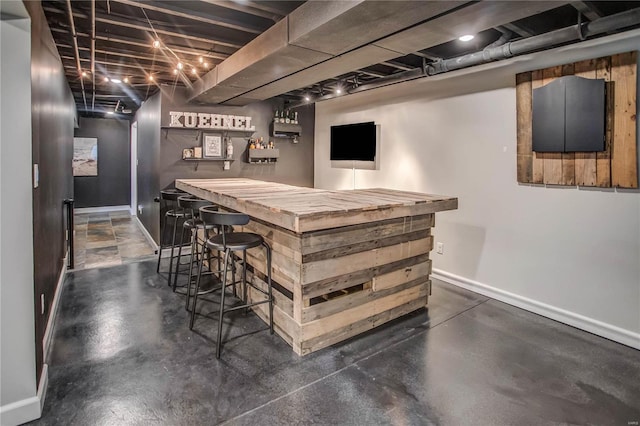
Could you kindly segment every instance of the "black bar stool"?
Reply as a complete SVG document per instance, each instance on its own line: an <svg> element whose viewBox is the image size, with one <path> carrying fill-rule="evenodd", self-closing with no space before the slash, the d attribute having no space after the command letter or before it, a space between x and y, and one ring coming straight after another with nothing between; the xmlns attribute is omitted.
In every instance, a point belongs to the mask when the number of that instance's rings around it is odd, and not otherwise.
<svg viewBox="0 0 640 426"><path fill-rule="evenodd" d="M216 229L216 225L205 225L199 217L199 209L202 207L209 207L212 209L216 209L210 201L201 199L191 195L184 195L177 198L177 203L179 208L191 215L191 219L184 220L181 238L184 242L186 233L189 232L191 236L190 238L191 252L189 260L189 269L187 283L187 308L190 295L191 280L193 272L194 253L197 260L198 258L198 231L203 229L204 235L203 244L210 236L209 231ZM173 291L176 291L178 275L181 274L179 270L181 263L183 245L179 245L176 266L173 283Z"/></svg>
<svg viewBox="0 0 640 426"><path fill-rule="evenodd" d="M187 194L174 188L161 191L160 196L160 212L164 207L166 210L161 226L160 240L159 242L157 266L157 272L159 273L160 263L163 249L171 248L171 254L169 264L168 285L171 285L171 277L173 272L174 252L176 241L177 227L179 219L187 219L191 217L189 212L178 207L177 202L178 197L185 195ZM173 220L173 228L171 244L169 245L163 245L163 238L169 218Z"/></svg>
<svg viewBox="0 0 640 426"><path fill-rule="evenodd" d="M216 350L216 358L220 358L223 318L224 314L232 311L249 308L256 305L269 303L269 325L270 333L273 334L273 302L271 276L271 259L272 255L270 247L259 234L243 232L230 232L225 228L237 225L246 225L250 220L249 216L241 213L221 213L204 206L200 211L200 218L206 224L219 226L220 233L208 239L206 245L208 249L224 252L224 261L221 290L217 341ZM246 281L246 250L260 246L265 247L267 254L267 293ZM227 284L227 271L229 262L236 251L243 251L242 276L243 300L244 304L225 309L225 290L227 286L236 284L235 282ZM195 314L204 256L202 256L200 262L189 328L192 329L195 319ZM267 299L262 301L249 303L247 297L247 284L251 285L254 289L266 295Z"/></svg>

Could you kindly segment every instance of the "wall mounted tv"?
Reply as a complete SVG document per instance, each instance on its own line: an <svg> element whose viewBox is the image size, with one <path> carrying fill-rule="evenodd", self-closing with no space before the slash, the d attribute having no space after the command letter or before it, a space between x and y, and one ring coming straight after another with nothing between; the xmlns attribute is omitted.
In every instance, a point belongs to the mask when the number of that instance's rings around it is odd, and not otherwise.
<svg viewBox="0 0 640 426"><path fill-rule="evenodd" d="M376 126L374 122L366 122L353 124L336 126L331 126L330 160L335 161L344 160L361 161L375 161L376 149Z"/></svg>

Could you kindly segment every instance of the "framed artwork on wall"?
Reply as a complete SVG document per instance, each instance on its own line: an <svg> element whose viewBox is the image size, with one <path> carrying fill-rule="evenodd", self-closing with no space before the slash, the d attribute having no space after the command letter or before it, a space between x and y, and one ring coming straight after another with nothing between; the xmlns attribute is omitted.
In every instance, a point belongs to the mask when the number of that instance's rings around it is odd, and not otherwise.
<svg viewBox="0 0 640 426"><path fill-rule="evenodd" d="M75 137L74 142L73 169L73 176L98 176L98 138L91 138Z"/></svg>
<svg viewBox="0 0 640 426"><path fill-rule="evenodd" d="M223 158L222 134L218 133L203 133L203 140L202 144L203 152L203 157L208 158Z"/></svg>

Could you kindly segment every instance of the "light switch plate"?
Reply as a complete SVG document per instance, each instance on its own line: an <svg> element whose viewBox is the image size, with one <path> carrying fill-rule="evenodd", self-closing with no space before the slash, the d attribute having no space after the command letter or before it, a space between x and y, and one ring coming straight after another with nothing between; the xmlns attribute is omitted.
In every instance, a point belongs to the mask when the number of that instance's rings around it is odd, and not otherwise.
<svg viewBox="0 0 640 426"><path fill-rule="evenodd" d="M38 188L39 184L39 166L37 163L33 165L33 186L34 188Z"/></svg>

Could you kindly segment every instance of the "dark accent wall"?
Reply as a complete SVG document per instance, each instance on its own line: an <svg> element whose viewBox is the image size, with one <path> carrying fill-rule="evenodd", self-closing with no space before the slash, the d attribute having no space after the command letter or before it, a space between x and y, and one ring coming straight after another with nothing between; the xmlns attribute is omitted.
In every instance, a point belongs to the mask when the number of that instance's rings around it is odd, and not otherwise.
<svg viewBox="0 0 640 426"><path fill-rule="evenodd" d="M60 58L39 2L24 2L31 18L31 57L32 127L33 162L39 165L39 187L33 190L34 268L36 343L36 355L37 381L39 382L43 364L42 342L52 302L66 253L64 199L73 196L72 162L73 142L73 130L76 117L75 104L66 79ZM42 314L40 303L41 293L45 296L45 310Z"/></svg>
<svg viewBox="0 0 640 426"><path fill-rule="evenodd" d="M275 164L250 164L246 162L247 138L252 135L233 132L228 133L234 143L234 159L229 170L223 170L223 162L199 162L196 170L195 162L182 161L182 149L202 145L201 130L171 128L162 130L160 143L161 147L160 158L160 187L172 187L176 178L225 178L242 177L309 187L313 187L314 147L314 130L313 126L315 111L313 105L299 109L299 120L304 131L296 145L289 139L269 137L269 127L276 109L282 108L282 104L277 100L259 102L240 107L217 105L213 106L205 105L187 104L184 90L176 90L172 97L164 96L162 102L162 113L161 122L162 126L169 126L170 120L169 111L181 111L239 115L252 117L252 123L256 129L252 137L264 137L265 141L273 139L276 146L280 151L280 157Z"/></svg>
<svg viewBox="0 0 640 426"><path fill-rule="evenodd" d="M130 174L130 121L104 118L80 118L79 127L75 131L75 137L89 137L98 139L98 176L77 176L73 178L74 187L75 208L87 207L117 206L130 204L131 190L130 185L131 181Z"/></svg>
<svg viewBox="0 0 640 426"><path fill-rule="evenodd" d="M136 114L137 128L137 190L138 206L142 206L142 213L137 209L137 216L156 242L160 233L159 220L159 204L153 201L158 195L160 190L159 177L160 138L161 102L161 93L158 93L145 102Z"/></svg>
<svg viewBox="0 0 640 426"><path fill-rule="evenodd" d="M174 187L175 180L179 178L222 178L243 177L309 187L313 187L314 163L314 135L315 107L311 105L298 108L300 125L304 128L297 144L292 143L291 139L275 138L269 137L269 129L275 109L282 109L282 103L278 100L263 101L242 107L235 107L219 105L202 105L188 104L184 88L165 93L160 93L146 101L135 117L138 123L138 204L143 207L143 213L138 216L155 241L159 241L159 205L152 200L159 195L160 189ZM202 145L202 131L191 129L161 128L170 124L169 111L185 111L252 116L252 123L257 128L253 134L248 133L228 132L234 146L234 159L229 170L223 170L223 163L210 161L190 162L181 160L183 149ZM262 136L266 141L273 139L280 152L280 157L275 164L249 164L246 160L247 140L249 136L258 137Z"/></svg>

